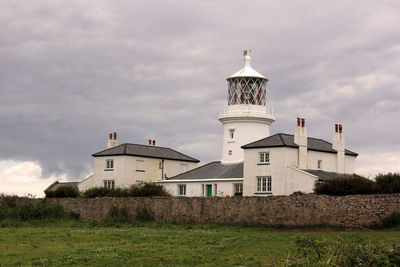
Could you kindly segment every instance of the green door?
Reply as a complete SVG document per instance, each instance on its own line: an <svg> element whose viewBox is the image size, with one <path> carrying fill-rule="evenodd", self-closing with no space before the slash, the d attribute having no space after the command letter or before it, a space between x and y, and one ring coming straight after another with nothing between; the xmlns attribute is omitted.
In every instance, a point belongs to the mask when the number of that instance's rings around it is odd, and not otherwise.
<svg viewBox="0 0 400 267"><path fill-rule="evenodd" d="M207 197L213 196L212 195L212 185L206 185L206 191L207 195L206 193Z"/></svg>

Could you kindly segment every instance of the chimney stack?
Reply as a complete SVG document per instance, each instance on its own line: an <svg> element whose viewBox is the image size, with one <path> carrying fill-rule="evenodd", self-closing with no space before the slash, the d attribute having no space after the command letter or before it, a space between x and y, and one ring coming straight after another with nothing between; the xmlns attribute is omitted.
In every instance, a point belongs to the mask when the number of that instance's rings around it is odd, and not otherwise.
<svg viewBox="0 0 400 267"><path fill-rule="evenodd" d="M336 162L336 172L339 173L345 173L345 143L343 131L343 128L341 124L335 124L335 133L334 133L332 145L332 149L337 151Z"/></svg>
<svg viewBox="0 0 400 267"><path fill-rule="evenodd" d="M294 137L294 143L298 145L299 146L298 155L298 168L302 169L306 169L308 164L307 163L308 159L307 158L307 145L308 147L307 140L308 142L307 135L307 131L305 125L305 119L303 118L297 118L297 126Z"/></svg>
<svg viewBox="0 0 400 267"><path fill-rule="evenodd" d="M107 149L117 146L118 146L117 135L117 133L115 132L109 134L109 138L107 142Z"/></svg>

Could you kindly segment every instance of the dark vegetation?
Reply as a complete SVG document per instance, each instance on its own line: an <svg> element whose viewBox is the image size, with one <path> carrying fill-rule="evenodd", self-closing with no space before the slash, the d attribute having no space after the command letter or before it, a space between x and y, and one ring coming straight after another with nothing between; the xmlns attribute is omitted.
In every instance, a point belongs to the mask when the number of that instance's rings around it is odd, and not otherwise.
<svg viewBox="0 0 400 267"><path fill-rule="evenodd" d="M376 176L374 180L371 180L358 175L354 175L350 177L345 177L321 182L317 182L314 187L314 193L319 194L336 195L338 196L360 194L379 194L400 193L400 173L390 173L385 174L380 174Z"/></svg>
<svg viewBox="0 0 400 267"><path fill-rule="evenodd" d="M10 196L0 195L0 222L5 221L24 222L28 221L41 220L51 220L74 219L78 219L80 215L73 213L64 211L64 210L61 206L49 204L43 201L39 201L36 203L18 203L19 201L23 201L23 199L16 196Z"/></svg>
<svg viewBox="0 0 400 267"><path fill-rule="evenodd" d="M162 186L154 183L146 183L142 185L134 185L129 188L115 188L111 189L102 187L98 187L92 188L88 190L81 194L79 194L78 190L72 187L66 186L62 186L58 187L55 191L50 192L46 192L46 198L53 198L76 197L94 198L97 197L141 197L164 196L169 196L169 195Z"/></svg>
<svg viewBox="0 0 400 267"><path fill-rule="evenodd" d="M77 188L69 186L59 186L56 190L52 191L46 191L45 194L47 198L62 198L73 197L71 198L77 197L79 196L79 192Z"/></svg>

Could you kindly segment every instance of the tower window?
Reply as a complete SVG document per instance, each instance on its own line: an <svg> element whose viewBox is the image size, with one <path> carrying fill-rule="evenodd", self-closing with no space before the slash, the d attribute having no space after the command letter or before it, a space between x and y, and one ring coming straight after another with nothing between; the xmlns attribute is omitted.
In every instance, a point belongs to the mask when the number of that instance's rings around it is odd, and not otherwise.
<svg viewBox="0 0 400 267"><path fill-rule="evenodd" d="M271 192L272 190L272 181L271 176L267 176L265 177L257 177L257 192Z"/></svg>
<svg viewBox="0 0 400 267"><path fill-rule="evenodd" d="M229 129L229 136L232 140L234 137L234 135L235 129Z"/></svg>
<svg viewBox="0 0 400 267"><path fill-rule="evenodd" d="M318 169L321 169L322 165L322 160L318 160L318 161L317 165Z"/></svg>
<svg viewBox="0 0 400 267"><path fill-rule="evenodd" d="M228 155L232 155L232 150L229 150L228 153Z"/></svg>

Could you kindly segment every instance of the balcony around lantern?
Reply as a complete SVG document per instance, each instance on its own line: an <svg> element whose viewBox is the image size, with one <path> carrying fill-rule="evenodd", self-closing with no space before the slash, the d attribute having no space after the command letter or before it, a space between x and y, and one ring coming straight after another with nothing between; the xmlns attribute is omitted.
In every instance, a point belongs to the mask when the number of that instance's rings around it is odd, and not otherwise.
<svg viewBox="0 0 400 267"><path fill-rule="evenodd" d="M260 120L264 121L269 124L275 121L274 110L273 112L273 107L269 106L256 105L246 104L238 104L236 105L229 105L224 107L221 111L219 116L219 120L223 121L224 120L233 120L231 119L240 120L244 119L246 120L250 119L251 120Z"/></svg>

